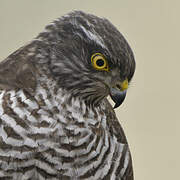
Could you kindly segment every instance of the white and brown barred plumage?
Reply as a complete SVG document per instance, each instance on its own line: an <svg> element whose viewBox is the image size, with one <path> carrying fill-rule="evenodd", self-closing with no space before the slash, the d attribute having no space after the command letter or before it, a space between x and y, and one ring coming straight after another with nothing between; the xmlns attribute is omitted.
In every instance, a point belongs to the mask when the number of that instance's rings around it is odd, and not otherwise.
<svg viewBox="0 0 180 180"><path fill-rule="evenodd" d="M135 67L134 57L129 46L123 37L109 21L83 12L76 11L60 18L51 24L31 42L24 46L0 63L0 175L0 180L12 179L15 180L42 180L47 179L58 180L70 180L89 179L98 180L102 179L107 180L133 180L133 174L131 157L126 138L112 107L109 103L106 98L110 90L105 84L112 85L116 79L122 80L126 78L130 81L134 73ZM97 72L91 65L90 56L95 52L101 52L108 60L110 68L110 72ZM120 76L116 77L118 71Z"/></svg>

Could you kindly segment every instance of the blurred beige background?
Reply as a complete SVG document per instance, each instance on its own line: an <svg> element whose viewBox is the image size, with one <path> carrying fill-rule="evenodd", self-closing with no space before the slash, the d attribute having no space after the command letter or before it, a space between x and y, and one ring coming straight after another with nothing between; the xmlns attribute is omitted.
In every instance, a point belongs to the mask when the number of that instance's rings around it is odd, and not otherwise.
<svg viewBox="0 0 180 180"><path fill-rule="evenodd" d="M133 49L136 58L137 66L136 72L127 97L125 103L117 111L118 116L125 131L130 145L133 158L135 175L135 180L176 180L180 179L180 98L179 94L180 90L180 84L179 80L180 76L180 20L180 1L176 0L117 0L112 1L98 0L85 0L33 0L29 1L25 0L0 0L0 60L2 60L15 50L23 45L34 37L43 30L46 25L56 18L72 10L81 10L108 18L125 36Z"/></svg>

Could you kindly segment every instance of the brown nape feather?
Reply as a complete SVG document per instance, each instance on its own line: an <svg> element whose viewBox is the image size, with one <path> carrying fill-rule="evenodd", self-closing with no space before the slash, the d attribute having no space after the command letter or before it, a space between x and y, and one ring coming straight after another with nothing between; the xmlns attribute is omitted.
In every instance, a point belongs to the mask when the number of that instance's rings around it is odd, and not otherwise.
<svg viewBox="0 0 180 180"><path fill-rule="evenodd" d="M26 59L26 55L28 54L24 54L23 49L19 49L19 50L11 55L6 59L4 61L0 62L0 89L4 89L8 90L13 89L23 89L30 93L34 93L36 86L36 69L34 65L29 61Z"/></svg>

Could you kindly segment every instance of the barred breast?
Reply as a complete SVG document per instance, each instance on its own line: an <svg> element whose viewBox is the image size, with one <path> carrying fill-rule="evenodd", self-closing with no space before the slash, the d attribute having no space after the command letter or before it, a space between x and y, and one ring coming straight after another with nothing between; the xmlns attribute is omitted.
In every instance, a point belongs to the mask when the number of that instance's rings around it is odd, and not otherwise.
<svg viewBox="0 0 180 180"><path fill-rule="evenodd" d="M111 109L107 110L107 106L104 100L101 105L95 108L86 106L85 102L79 99L71 98L69 94L62 90L54 87L51 81L49 85L41 83L38 86L34 97L22 90L4 90L0 91L0 179L27 180L39 180L50 179L54 180L59 179L65 180L88 179L98 180L102 179L113 180L124 180L125 174L128 174L130 170L131 159L128 146L125 140L121 142L121 137L117 137L117 133L124 135L123 132L115 132L113 125L117 120ZM115 126L120 126L117 122Z"/></svg>

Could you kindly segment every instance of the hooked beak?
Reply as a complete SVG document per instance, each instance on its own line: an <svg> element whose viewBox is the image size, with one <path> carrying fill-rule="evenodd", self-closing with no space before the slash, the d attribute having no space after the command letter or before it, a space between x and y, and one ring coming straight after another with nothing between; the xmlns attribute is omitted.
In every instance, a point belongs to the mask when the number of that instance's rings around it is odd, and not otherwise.
<svg viewBox="0 0 180 180"><path fill-rule="evenodd" d="M123 102L126 96L126 94L128 86L128 81L127 79L122 82L118 84L114 87L113 86L110 90L110 95L113 101L115 102L114 109L120 106Z"/></svg>

